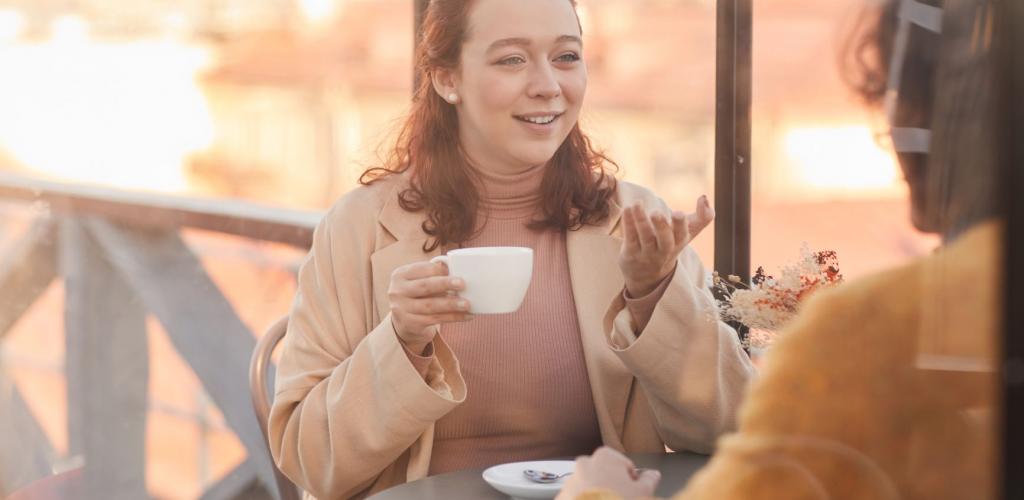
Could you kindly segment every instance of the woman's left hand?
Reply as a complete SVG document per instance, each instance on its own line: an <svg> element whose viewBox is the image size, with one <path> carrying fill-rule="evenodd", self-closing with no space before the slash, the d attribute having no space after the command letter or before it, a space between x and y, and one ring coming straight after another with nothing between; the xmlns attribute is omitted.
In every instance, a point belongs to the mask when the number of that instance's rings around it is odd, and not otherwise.
<svg viewBox="0 0 1024 500"><path fill-rule="evenodd" d="M661 478L660 472L656 470L644 470L639 473L630 459L609 447L601 447L591 456L578 457L575 469L555 500L574 500L587 490L600 490L616 494L628 500L652 497Z"/></svg>
<svg viewBox="0 0 1024 500"><path fill-rule="evenodd" d="M705 195L698 199L695 213L673 212L671 219L660 212L647 213L641 205L633 205L625 209L622 216L623 232L623 242L618 262L623 274L627 291L631 297L641 297L653 291L663 279L673 272L679 254L714 218L714 211Z"/></svg>

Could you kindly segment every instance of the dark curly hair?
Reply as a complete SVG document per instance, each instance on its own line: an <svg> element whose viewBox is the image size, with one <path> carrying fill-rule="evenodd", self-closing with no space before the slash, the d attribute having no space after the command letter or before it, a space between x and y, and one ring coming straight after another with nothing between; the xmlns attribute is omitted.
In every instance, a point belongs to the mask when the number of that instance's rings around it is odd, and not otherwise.
<svg viewBox="0 0 1024 500"><path fill-rule="evenodd" d="M995 99L996 93L994 67L991 50L998 2L990 0L944 0L942 37L921 32L910 37L905 56L897 104L891 125L932 129L931 149L928 154L898 154L899 160L910 187L914 224L920 229L953 237L975 223L1001 214L996 155ZM898 23L900 0L887 0L884 4L864 11L843 48L843 77L869 105L878 106L885 98ZM939 0L924 0L928 5L939 6Z"/></svg>

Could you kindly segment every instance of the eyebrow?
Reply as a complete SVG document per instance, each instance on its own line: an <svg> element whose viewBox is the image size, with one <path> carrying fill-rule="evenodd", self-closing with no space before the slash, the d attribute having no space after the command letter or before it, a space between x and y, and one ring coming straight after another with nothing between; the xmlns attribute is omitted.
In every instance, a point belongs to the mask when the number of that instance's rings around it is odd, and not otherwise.
<svg viewBox="0 0 1024 500"><path fill-rule="evenodd" d="M489 52L502 47L511 46L530 46L532 42L528 39L524 38L509 38L498 40L492 43L486 51ZM556 38L556 43L572 42L576 42L582 45L582 41L580 37L573 35L563 35Z"/></svg>

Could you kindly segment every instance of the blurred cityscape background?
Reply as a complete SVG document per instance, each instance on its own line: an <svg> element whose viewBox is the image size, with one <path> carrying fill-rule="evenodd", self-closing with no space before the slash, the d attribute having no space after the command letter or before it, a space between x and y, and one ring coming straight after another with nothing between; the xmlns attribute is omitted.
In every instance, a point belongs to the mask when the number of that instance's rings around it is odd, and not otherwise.
<svg viewBox="0 0 1024 500"><path fill-rule="evenodd" d="M217 199L240 199L275 207L320 211L355 185L360 172L375 162L377 147L388 139L408 107L412 78L413 0L0 0L0 171L89 186ZM875 271L929 251L938 242L911 229L902 180L892 155L876 137L885 130L880 115L865 110L840 79L840 49L863 4L858 0L775 0L754 3L753 264L772 270L798 259L800 245L836 250L847 277ZM621 167L620 177L653 188L676 209L691 209L698 195L714 193L715 2L708 0L579 0L590 79L582 125ZM155 319L147 318L150 365L144 488L155 498L194 498L244 461L247 453ZM17 388L52 449L52 467L57 471L81 465L68 444L63 283L58 278L6 333L0 331L0 384ZM183 237L248 328L259 333L287 311L303 249L192 229ZM27 232L39 208L0 198L0 255ZM705 234L695 245L710 268L713 238Z"/></svg>

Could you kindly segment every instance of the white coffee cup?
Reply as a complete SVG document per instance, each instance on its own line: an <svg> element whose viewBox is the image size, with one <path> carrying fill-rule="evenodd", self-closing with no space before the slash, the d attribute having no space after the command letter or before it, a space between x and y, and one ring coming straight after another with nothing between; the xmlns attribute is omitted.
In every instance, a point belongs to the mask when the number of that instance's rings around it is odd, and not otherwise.
<svg viewBox="0 0 1024 500"><path fill-rule="evenodd" d="M529 287L532 276L533 262L533 249L524 247L479 247L452 250L445 255L434 257L430 262L443 262L448 266L450 276L464 279L465 288L458 294L470 302L470 314L497 314L514 312L519 308Z"/></svg>

